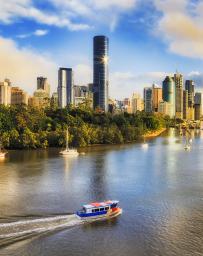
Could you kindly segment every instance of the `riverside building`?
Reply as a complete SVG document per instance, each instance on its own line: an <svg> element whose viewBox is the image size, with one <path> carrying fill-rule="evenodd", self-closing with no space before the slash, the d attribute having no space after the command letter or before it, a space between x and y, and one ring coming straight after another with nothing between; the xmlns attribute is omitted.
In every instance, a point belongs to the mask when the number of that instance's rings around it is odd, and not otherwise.
<svg viewBox="0 0 203 256"><path fill-rule="evenodd" d="M145 112L150 113L153 111L153 104L152 106L153 102L152 104L153 100L153 89L149 87L147 88L148 87L144 88L144 108Z"/></svg>
<svg viewBox="0 0 203 256"><path fill-rule="evenodd" d="M189 112L188 105L188 91L187 90L183 90L183 119L187 120L189 116L188 110Z"/></svg>
<svg viewBox="0 0 203 256"><path fill-rule="evenodd" d="M60 68L58 72L58 104L60 108L63 108L70 104L72 104L74 103L74 99L73 82L73 73L72 68Z"/></svg>
<svg viewBox="0 0 203 256"><path fill-rule="evenodd" d="M138 111L143 111L144 109L144 105L143 100L140 95L141 94L136 93L133 93L131 101L131 107L132 113L136 113Z"/></svg>
<svg viewBox="0 0 203 256"><path fill-rule="evenodd" d="M6 106L11 104L11 83L9 79L6 79L2 82L0 82L0 104L6 105Z"/></svg>
<svg viewBox="0 0 203 256"><path fill-rule="evenodd" d="M156 87L155 83L154 85L153 83L152 90L152 106L153 112L158 112L159 102L163 101L162 100L162 88Z"/></svg>
<svg viewBox="0 0 203 256"><path fill-rule="evenodd" d="M28 94L18 87L11 87L11 105L15 105L24 104L28 105Z"/></svg>
<svg viewBox="0 0 203 256"><path fill-rule="evenodd" d="M37 88L38 90L41 89L45 91L48 95L49 97L50 95L50 86L48 82L47 78L40 76L42 77L37 77Z"/></svg>
<svg viewBox="0 0 203 256"><path fill-rule="evenodd" d="M196 91L194 100L195 106L194 104L195 114L195 120L199 120L201 119L202 111L202 94L198 92L197 93Z"/></svg>
<svg viewBox="0 0 203 256"><path fill-rule="evenodd" d="M177 72L174 76L175 88L175 117L178 118L182 119L183 117L183 75L178 73Z"/></svg>
<svg viewBox="0 0 203 256"><path fill-rule="evenodd" d="M188 119L190 120L194 120L195 116L193 115L195 115L194 110L194 88L195 86L193 80L186 80L185 84L185 88L188 92Z"/></svg>
<svg viewBox="0 0 203 256"><path fill-rule="evenodd" d="M175 86L174 79L172 77L168 76L167 76L163 82L163 101L168 102L170 105L171 109L170 113L171 113L170 117L172 118L175 117Z"/></svg>

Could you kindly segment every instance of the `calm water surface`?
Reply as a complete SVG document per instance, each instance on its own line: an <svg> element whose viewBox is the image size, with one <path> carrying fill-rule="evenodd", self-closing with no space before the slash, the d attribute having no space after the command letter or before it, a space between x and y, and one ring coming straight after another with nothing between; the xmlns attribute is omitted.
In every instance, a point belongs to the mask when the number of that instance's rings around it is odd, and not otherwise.
<svg viewBox="0 0 203 256"><path fill-rule="evenodd" d="M193 131L193 146L190 152L184 151L184 144L181 139L171 129L167 134L150 141L148 149L143 149L141 144L97 147L86 149L86 154L74 159L66 158L59 156L57 148L46 151L10 151L6 160L0 162L0 255L25 256L37 256L41 255L58 256L94 255L111 256L158 255L162 256L181 255L203 255L203 132ZM124 212L119 218L85 225L74 221L71 214L85 203L93 201L101 201L107 199L119 199ZM14 221L19 221L15 226L8 224ZM52 229L55 225L61 228ZM35 232L37 228L44 228Z"/></svg>

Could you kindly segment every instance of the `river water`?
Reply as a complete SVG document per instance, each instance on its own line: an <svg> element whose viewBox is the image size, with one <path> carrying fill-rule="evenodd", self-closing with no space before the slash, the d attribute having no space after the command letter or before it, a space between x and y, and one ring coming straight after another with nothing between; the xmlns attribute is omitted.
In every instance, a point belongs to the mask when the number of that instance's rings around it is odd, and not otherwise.
<svg viewBox="0 0 203 256"><path fill-rule="evenodd" d="M141 143L119 146L100 146L84 149L85 153L76 158L70 158L59 156L59 150L55 149L35 151L10 151L6 159L0 162L0 255L25 256L37 256L41 255L58 256L66 256L87 255L93 256L156 255L165 256L170 255L203 255L203 131L193 131L193 142L191 151L184 151L184 139L178 136L174 130L170 130L158 138L149 141L149 148L143 148ZM109 199L118 199L123 210L122 215L114 219L86 224L81 223L73 214L75 210L80 209L82 204L94 201L102 201Z"/></svg>

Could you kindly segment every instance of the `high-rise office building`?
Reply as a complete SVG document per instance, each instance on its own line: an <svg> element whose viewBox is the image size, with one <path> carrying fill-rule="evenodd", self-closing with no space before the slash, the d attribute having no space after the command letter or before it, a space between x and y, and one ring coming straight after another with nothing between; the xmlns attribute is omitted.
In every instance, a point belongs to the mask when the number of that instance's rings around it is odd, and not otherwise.
<svg viewBox="0 0 203 256"><path fill-rule="evenodd" d="M185 88L188 92L188 119L190 120L194 120L195 116L194 118L194 88L195 86L193 81L191 80L186 80L185 84Z"/></svg>
<svg viewBox="0 0 203 256"><path fill-rule="evenodd" d="M6 105L10 105L11 103L11 83L9 79L5 79L4 82L0 82L0 104Z"/></svg>
<svg viewBox="0 0 203 256"><path fill-rule="evenodd" d="M132 101L128 98L125 98L123 101L123 103L124 111L128 113L132 113L131 102Z"/></svg>
<svg viewBox="0 0 203 256"><path fill-rule="evenodd" d="M58 72L58 103L59 107L63 108L67 106L68 104L72 104L74 103L74 99L73 82L73 72L71 68L60 68Z"/></svg>
<svg viewBox="0 0 203 256"><path fill-rule="evenodd" d="M188 106L191 107L189 108L194 107L194 88L195 86L193 81L191 80L186 80L185 84L185 88L188 92Z"/></svg>
<svg viewBox="0 0 203 256"><path fill-rule="evenodd" d="M30 97L28 100L28 105L33 106L31 107L44 108L50 106L50 98L49 98L47 93L46 91L42 89L39 89L34 92L33 97Z"/></svg>
<svg viewBox="0 0 203 256"><path fill-rule="evenodd" d="M187 120L188 118L188 91L187 90L183 90L183 119Z"/></svg>
<svg viewBox="0 0 203 256"><path fill-rule="evenodd" d="M174 79L172 77L168 76L167 76L163 82L163 101L165 101L169 103L171 108L171 112L170 110L171 115L169 116L174 117L175 117L175 86Z"/></svg>
<svg viewBox="0 0 203 256"><path fill-rule="evenodd" d="M93 63L94 68L93 73L93 106L95 110L97 107L106 112L108 111L109 86L109 72L108 67L109 47L109 41L108 37L104 36L95 36L94 39L93 59L94 65Z"/></svg>
<svg viewBox="0 0 203 256"><path fill-rule="evenodd" d="M194 103L195 103L194 107L195 111L195 120L199 120L201 119L202 111L202 94L198 92L196 93L195 94Z"/></svg>
<svg viewBox="0 0 203 256"><path fill-rule="evenodd" d="M174 75L175 89L175 114L176 118L178 118L182 119L183 117L183 75L181 74L177 73Z"/></svg>
<svg viewBox="0 0 203 256"><path fill-rule="evenodd" d="M43 77L37 77L37 89L40 90L38 89L43 89L48 95L49 97L50 95L50 86L47 80L47 78Z"/></svg>
<svg viewBox="0 0 203 256"><path fill-rule="evenodd" d="M11 87L11 105L15 105L24 104L28 105L28 94L18 87Z"/></svg>
<svg viewBox="0 0 203 256"><path fill-rule="evenodd" d="M148 88L144 88L144 108L145 112L150 113L153 111L152 104L153 100L152 102L153 96L153 89L149 87Z"/></svg>
<svg viewBox="0 0 203 256"><path fill-rule="evenodd" d="M172 108L171 104L165 101L160 101L158 107L158 112L164 115L170 116L171 118L172 114L171 112Z"/></svg>
<svg viewBox="0 0 203 256"><path fill-rule="evenodd" d="M156 87L155 84L153 84L152 89L152 94L153 92L152 99L152 104L153 112L158 112L158 110L159 102L162 101L162 88Z"/></svg>
<svg viewBox="0 0 203 256"><path fill-rule="evenodd" d="M133 93L131 101L131 105L132 113L136 113L138 111L143 111L144 109L143 99L139 96L141 95L137 93Z"/></svg>

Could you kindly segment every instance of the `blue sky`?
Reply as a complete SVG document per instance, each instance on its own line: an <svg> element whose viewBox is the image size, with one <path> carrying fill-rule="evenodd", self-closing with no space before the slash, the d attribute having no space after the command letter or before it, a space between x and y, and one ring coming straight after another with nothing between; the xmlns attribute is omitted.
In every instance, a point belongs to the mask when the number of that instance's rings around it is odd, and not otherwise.
<svg viewBox="0 0 203 256"><path fill-rule="evenodd" d="M59 66L73 67L75 84L85 84L92 81L92 39L94 35L103 34L108 36L110 40L110 95L114 98L121 98L130 96L134 91L142 92L144 86L148 86L154 82L160 84L166 74L171 74L177 70L183 73L186 78L195 79L198 87L202 87L203 45L203 0L197 0L172 0L66 0L6 0L0 0L0 58L4 64L0 71L0 81L9 76L14 85L18 85L30 93L36 89L36 76L41 75L47 76L53 91L57 89L57 70Z"/></svg>

